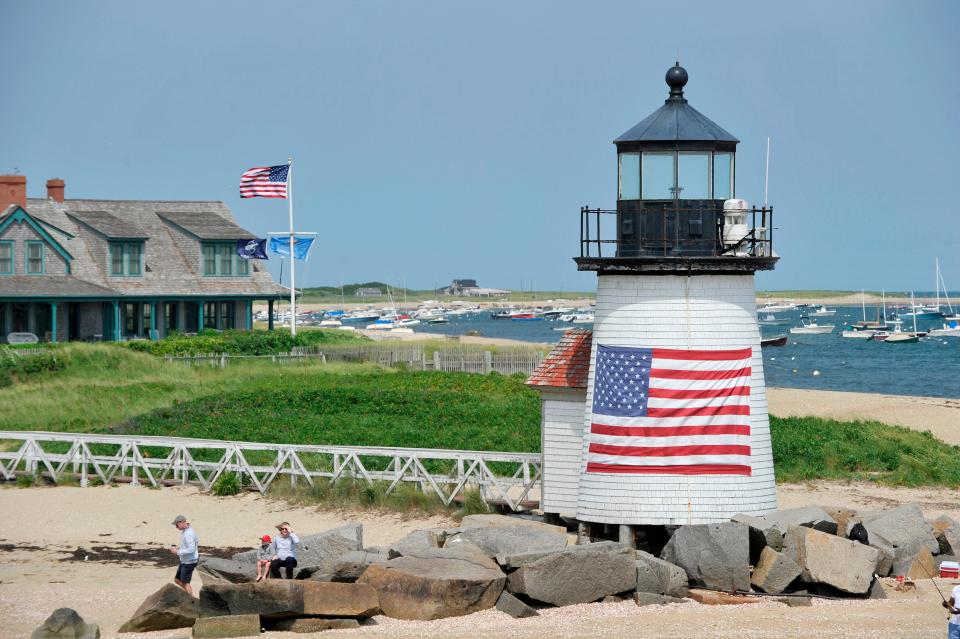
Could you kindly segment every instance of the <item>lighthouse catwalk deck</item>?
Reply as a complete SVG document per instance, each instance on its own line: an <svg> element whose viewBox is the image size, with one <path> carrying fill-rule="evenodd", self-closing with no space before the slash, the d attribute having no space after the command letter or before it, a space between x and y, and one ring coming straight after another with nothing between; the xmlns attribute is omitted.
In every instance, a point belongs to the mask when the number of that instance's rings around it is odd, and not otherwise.
<svg viewBox="0 0 960 639"><path fill-rule="evenodd" d="M599 277L597 305L587 386L583 446L576 515L582 521L624 524L682 524L726 521L736 513L762 514L777 508L766 398L752 275L657 276L647 277L608 275Z"/></svg>

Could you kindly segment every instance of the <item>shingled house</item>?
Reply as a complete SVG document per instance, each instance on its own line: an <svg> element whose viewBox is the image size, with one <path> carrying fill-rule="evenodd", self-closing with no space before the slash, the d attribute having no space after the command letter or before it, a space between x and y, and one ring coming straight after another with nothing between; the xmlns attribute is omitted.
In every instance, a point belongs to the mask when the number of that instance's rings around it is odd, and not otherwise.
<svg viewBox="0 0 960 639"><path fill-rule="evenodd" d="M47 180L47 199L27 198L25 176L0 176L0 340L5 341L10 333L30 333L49 341L149 338L157 339L171 331L195 332L204 328L251 329L253 301L274 301L284 295L262 264L238 257L235 242L256 237L237 225L224 202L87 200L64 199L65 184L61 179Z"/></svg>

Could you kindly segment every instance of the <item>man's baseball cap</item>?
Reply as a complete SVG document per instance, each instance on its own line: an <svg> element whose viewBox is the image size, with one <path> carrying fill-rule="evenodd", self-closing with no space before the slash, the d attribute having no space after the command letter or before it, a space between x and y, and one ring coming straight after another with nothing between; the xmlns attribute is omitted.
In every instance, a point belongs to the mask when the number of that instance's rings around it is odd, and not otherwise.
<svg viewBox="0 0 960 639"><path fill-rule="evenodd" d="M171 524L176 525L182 522L186 522L187 518L183 515L177 515Z"/></svg>

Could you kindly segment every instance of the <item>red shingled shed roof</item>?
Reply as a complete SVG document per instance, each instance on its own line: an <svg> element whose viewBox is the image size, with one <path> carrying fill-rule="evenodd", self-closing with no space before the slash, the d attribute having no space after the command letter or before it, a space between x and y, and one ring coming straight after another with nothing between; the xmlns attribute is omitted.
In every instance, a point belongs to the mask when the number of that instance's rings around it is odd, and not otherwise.
<svg viewBox="0 0 960 639"><path fill-rule="evenodd" d="M589 369L592 340L592 331L581 329L573 329L564 333L560 341L548 355L539 368L533 372L526 382L527 385L536 387L575 388L586 388Z"/></svg>

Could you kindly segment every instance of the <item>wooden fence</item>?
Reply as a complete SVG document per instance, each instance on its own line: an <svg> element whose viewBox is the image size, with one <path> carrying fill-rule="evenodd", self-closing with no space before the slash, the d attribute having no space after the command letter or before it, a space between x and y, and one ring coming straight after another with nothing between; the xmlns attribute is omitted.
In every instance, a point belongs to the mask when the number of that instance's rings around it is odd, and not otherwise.
<svg viewBox="0 0 960 639"><path fill-rule="evenodd" d="M545 356L542 351L532 347L506 348L495 351L460 346L436 349L429 356L423 346L414 344L376 343L352 345L331 345L319 347L299 347L288 353L256 356L223 354L202 354L186 356L165 356L166 361L187 363L193 365L207 365L225 367L230 363L246 361L268 361L272 363L284 363L317 361L328 362L372 362L380 365L394 367L404 366L416 370L430 370L484 374L495 372L506 375L517 373L529 374L541 365Z"/></svg>
<svg viewBox="0 0 960 639"><path fill-rule="evenodd" d="M387 495L401 482L414 482L426 493L434 493L447 506L468 487L478 489L485 502L502 504L514 511L539 507L542 461L541 454L377 447L293 445L165 437L8 431L0 431L0 479L11 480L22 474L45 477L55 483L72 474L85 488L93 479L104 484L122 480L137 485L197 484L208 491L224 473L235 473L246 486L263 493L282 475L295 485L299 478L312 486L320 477L332 483L344 480L388 482Z"/></svg>

